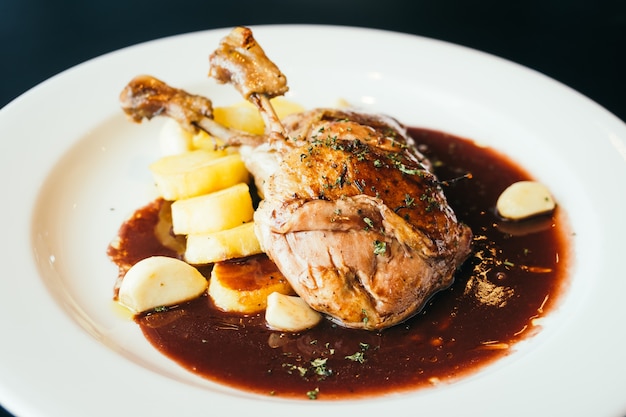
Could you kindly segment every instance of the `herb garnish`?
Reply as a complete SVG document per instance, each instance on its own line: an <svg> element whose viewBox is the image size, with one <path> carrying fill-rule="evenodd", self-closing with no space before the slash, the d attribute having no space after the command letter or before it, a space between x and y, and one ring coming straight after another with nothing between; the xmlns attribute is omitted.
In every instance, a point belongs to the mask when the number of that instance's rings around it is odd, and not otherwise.
<svg viewBox="0 0 626 417"><path fill-rule="evenodd" d="M418 169L411 169L407 167L403 164L399 164L398 167L398 168L401 172L406 174L409 175L416 175L420 173L420 170Z"/></svg>
<svg viewBox="0 0 626 417"><path fill-rule="evenodd" d="M386 252L387 247L386 246L386 242L377 240L376 240L373 242L374 246L374 254L377 255L384 255Z"/></svg>
<svg viewBox="0 0 626 417"><path fill-rule="evenodd" d="M315 388L314 390L307 391L307 393L306 394L308 398L312 400L316 400L318 396L319 392L319 388Z"/></svg>
<svg viewBox="0 0 626 417"><path fill-rule="evenodd" d="M364 363L366 359L364 355L365 353L369 348L369 344L361 342L359 343L360 349L360 350L351 355L347 356L345 356L345 360L346 359L361 363Z"/></svg>
<svg viewBox="0 0 626 417"><path fill-rule="evenodd" d="M311 367L314 373L319 376L326 377L332 375L332 370L328 368L327 367L327 362L328 358L318 358L311 361Z"/></svg>

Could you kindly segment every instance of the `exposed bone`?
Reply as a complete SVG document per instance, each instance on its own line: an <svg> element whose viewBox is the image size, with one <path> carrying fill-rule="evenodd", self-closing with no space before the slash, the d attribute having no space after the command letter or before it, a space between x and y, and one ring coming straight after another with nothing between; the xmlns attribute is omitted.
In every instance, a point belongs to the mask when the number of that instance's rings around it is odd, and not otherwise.
<svg viewBox="0 0 626 417"><path fill-rule="evenodd" d="M229 145L234 146L244 145L257 146L265 142L266 140L263 136L250 134L226 127L222 125L210 118L203 118L196 123L198 127L206 132L210 135L220 139Z"/></svg>
<svg viewBox="0 0 626 417"><path fill-rule="evenodd" d="M269 99L287 91L284 77L255 41L249 29L238 27L222 39L218 48L210 57L211 69L209 74L220 82L232 84L244 97L258 108L265 122L268 143L252 150L246 166L266 156L278 161L273 168L258 171L268 180L262 180L253 172L264 199L255 212L254 221L256 234L264 250L290 282L295 291L313 308L329 315L337 322L348 327L378 329L396 324L415 314L434 293L450 285L455 271L470 252L472 232L468 227L458 223L434 175L426 168L426 159L412 146L413 142L398 124L356 113L332 112L318 109L298 115L282 123L276 116ZM426 207L405 202L411 194L437 203ZM380 194L375 188L384 183L381 177L398 186L388 187ZM402 216L392 209L400 207L405 211ZM364 228L364 217L372 224ZM372 249L372 242L383 245ZM286 140L288 135L298 140Z"/></svg>
<svg viewBox="0 0 626 417"><path fill-rule="evenodd" d="M250 96L250 101L258 108L265 125L265 133L269 138L270 142L278 136L280 138L286 137L286 133L283 125L276 113L270 101L269 97L259 94L254 94Z"/></svg>
<svg viewBox="0 0 626 417"><path fill-rule="evenodd" d="M266 55L254 38L251 29L244 27L237 27L221 40L219 46L210 56L209 61L211 65L209 75L221 83L227 83L233 85L243 97L255 105L259 110L266 127L265 133L271 139L285 138L285 131L270 102L271 98L282 95L288 91L287 81L285 76L280 70Z"/></svg>
<svg viewBox="0 0 626 417"><path fill-rule="evenodd" d="M213 118L213 110L211 101L207 98L190 94L183 90L174 88L154 77L146 75L141 75L132 79L122 91L120 95L123 110L136 122L141 122L143 118L150 119L156 116L162 115L170 117L176 120L187 130L196 131L195 124L203 118Z"/></svg>
<svg viewBox="0 0 626 417"><path fill-rule="evenodd" d="M149 120L157 116L167 116L177 121L183 128L192 132L196 132L198 128L204 130L209 134L220 139L229 145L239 145L244 144L256 146L266 141L263 136L253 135L226 127L213 120L213 110L211 101L205 97L191 94L181 89L177 89L154 77L147 75L141 75L131 80L120 94L120 100L124 111L134 122L140 122L145 118Z"/></svg>
<svg viewBox="0 0 626 417"><path fill-rule="evenodd" d="M208 75L220 82L232 84L246 100L253 94L264 95L270 98L282 95L288 91L286 76L280 70L265 54L254 38L250 29L243 27L237 27L221 40L218 48L210 56L209 60L211 67Z"/></svg>
<svg viewBox="0 0 626 417"><path fill-rule="evenodd" d="M472 231L457 220L442 191L441 184L428 168L427 160L416 148L404 128L397 123L362 113L323 109L316 109L279 121L269 100L287 91L286 79L258 46L248 28L237 28L222 40L218 49L212 54L210 75L220 82L232 84L242 95L259 109L266 126L266 134L258 136L261 146L240 146L240 154L252 175L263 198L254 214L255 232L264 251L276 264L298 294L313 308L332 317L337 322L348 327L374 330L392 326L415 314L434 293L449 286L454 278L454 272L471 252ZM191 128L201 128L220 138L231 137L233 141L243 136L229 136L231 130L221 131L212 119L209 100L197 114L197 102L188 93L169 88L170 97L161 97L157 88L133 102L132 90L129 95L130 109L126 111L136 121L162 114L181 118ZM178 100L170 105L159 101Z"/></svg>

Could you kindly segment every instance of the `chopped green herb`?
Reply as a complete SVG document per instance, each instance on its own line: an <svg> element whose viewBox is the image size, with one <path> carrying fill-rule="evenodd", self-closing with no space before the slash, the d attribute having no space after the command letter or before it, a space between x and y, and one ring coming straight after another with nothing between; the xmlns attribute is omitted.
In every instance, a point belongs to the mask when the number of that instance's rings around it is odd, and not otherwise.
<svg viewBox="0 0 626 417"><path fill-rule="evenodd" d="M386 242L375 240L374 243L374 254L379 255L384 255L386 252Z"/></svg>
<svg viewBox="0 0 626 417"><path fill-rule="evenodd" d="M359 351L349 356L345 356L345 359L347 359L355 362L364 363L365 360L364 353L363 351Z"/></svg>
<svg viewBox="0 0 626 417"><path fill-rule="evenodd" d="M306 394L308 398L312 400L316 400L318 396L319 392L319 388L315 388L314 390L307 391L307 393Z"/></svg>
<svg viewBox="0 0 626 417"><path fill-rule="evenodd" d="M345 355L345 359L351 360L356 362L363 363L365 360L365 355L364 357L365 351L369 350L369 343L359 342L359 344L360 350L352 355L346 356Z"/></svg>
<svg viewBox="0 0 626 417"><path fill-rule="evenodd" d="M284 363L283 362L282 367L286 369L289 374L293 374L296 370L302 378L303 377L304 377L307 372L307 369L293 364L288 363Z"/></svg>
<svg viewBox="0 0 626 417"><path fill-rule="evenodd" d="M399 170L403 173L410 175L416 175L421 171L418 169L411 169L407 167L403 164L399 164L398 167Z"/></svg>
<svg viewBox="0 0 626 417"><path fill-rule="evenodd" d="M332 372L331 370L327 368L327 358L318 358L311 361L311 366L315 374L324 377L329 376L333 373Z"/></svg>

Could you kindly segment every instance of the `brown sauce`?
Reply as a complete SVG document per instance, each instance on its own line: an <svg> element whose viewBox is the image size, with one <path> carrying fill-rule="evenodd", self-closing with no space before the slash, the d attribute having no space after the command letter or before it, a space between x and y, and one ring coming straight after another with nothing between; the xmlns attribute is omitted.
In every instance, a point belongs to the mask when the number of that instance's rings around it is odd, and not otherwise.
<svg viewBox="0 0 626 417"><path fill-rule="evenodd" d="M190 371L225 385L260 394L288 398L347 399L407 391L452 381L476 372L498 359L510 354L515 343L536 333L540 329L533 324L535 319L548 313L555 305L567 279L568 232L567 225L559 208L553 215L522 223L507 223L497 217L494 206L499 194L513 182L532 178L513 162L492 150L476 146L470 141L440 132L414 128L409 131L426 155L433 160L438 178L449 183L445 188L446 194L459 219L469 225L475 234L474 253L457 273L454 284L448 289L437 294L419 314L402 324L379 332L342 329L327 321L308 331L296 334L284 334L267 330L263 314L247 315L226 314L216 309L207 295L167 311L138 316L136 320L146 337L158 350ZM137 233L140 227L127 225L120 229L121 246L136 259L164 252L147 233ZM158 220L159 202L138 210L141 220ZM115 249L118 265L124 265L122 251ZM462 177L471 172L471 179L453 179Z"/></svg>

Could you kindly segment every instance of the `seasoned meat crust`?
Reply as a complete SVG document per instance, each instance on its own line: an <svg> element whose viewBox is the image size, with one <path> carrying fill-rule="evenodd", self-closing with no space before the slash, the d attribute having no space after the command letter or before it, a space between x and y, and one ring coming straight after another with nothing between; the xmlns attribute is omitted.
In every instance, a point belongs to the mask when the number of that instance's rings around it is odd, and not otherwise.
<svg viewBox="0 0 626 417"><path fill-rule="evenodd" d="M166 115L175 119L184 127L189 130L196 130L192 125L204 118L213 118L213 110L211 101L204 97L190 94L183 90L174 88L154 77L146 75L140 75L131 80L119 95L123 111L134 121L139 123L143 118L150 119L159 115Z"/></svg>
<svg viewBox="0 0 626 417"><path fill-rule="evenodd" d="M268 97L274 97L282 95L288 91L286 78L275 64L267 58L261 46L256 42L250 29L243 27L237 27L230 32L228 36L223 38L218 48L210 55L209 60L211 65L209 75L220 82L233 84L244 98L248 99L253 95L264 95Z"/></svg>
<svg viewBox="0 0 626 417"><path fill-rule="evenodd" d="M416 149L413 142L398 123L385 117L348 111L317 109L284 120L287 136L280 146L282 156L279 168L267 179L264 189L265 197L255 215L256 231L266 252L289 280L296 292L312 306L347 327L377 329L392 326L415 314L434 293L451 285L455 271L470 253L472 233L468 227L458 222L444 195L437 179L428 169L428 161Z"/></svg>
<svg viewBox="0 0 626 417"><path fill-rule="evenodd" d="M169 86L154 77L140 76L130 82L120 96L125 112L136 122L161 115L172 117L189 130L202 129L231 146L239 146L241 156L254 177L262 200L255 214L255 231L263 249L283 273L299 296L311 306L346 327L374 330L393 326L416 314L435 293L451 285L455 272L471 252L472 232L467 226L458 222L427 159L418 152L414 142L398 122L388 117L347 110L317 109L279 120L269 99L288 92L286 77L266 55L247 27L237 27L221 40L217 49L211 54L209 75L219 82L232 84L241 95L258 108L266 127L264 135L252 135L220 125L212 117L212 105L209 100Z"/></svg>

